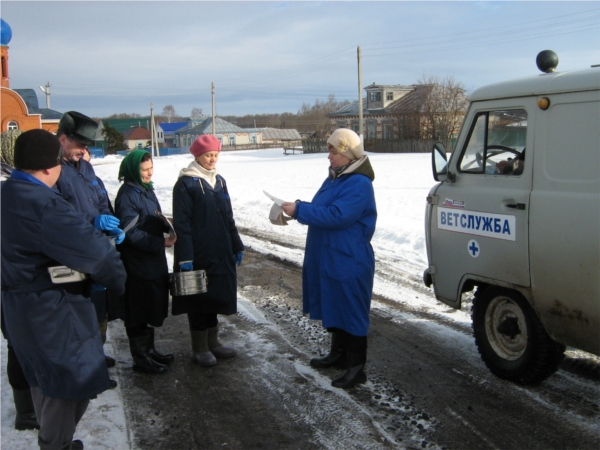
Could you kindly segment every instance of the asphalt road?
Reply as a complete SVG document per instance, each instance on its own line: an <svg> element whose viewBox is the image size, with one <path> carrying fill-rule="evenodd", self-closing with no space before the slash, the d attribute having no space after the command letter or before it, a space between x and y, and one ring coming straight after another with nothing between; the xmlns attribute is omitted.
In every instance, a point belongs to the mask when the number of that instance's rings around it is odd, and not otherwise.
<svg viewBox="0 0 600 450"><path fill-rule="evenodd" d="M402 448L413 449L500 449L513 450L600 449L600 358L571 350L558 372L539 386L524 388L496 378L486 369L477 352L468 326L382 298L373 298L367 369L368 383L347 391L332 388L329 383L339 372L334 369L315 370L309 367L309 358L327 352L330 339L318 322L311 321L301 313L301 272L298 267L248 250L238 274L239 314L221 318L221 341L238 349L238 356L207 369L193 364L186 316L170 316L157 332L157 348L177 357L167 374L150 376L133 372L128 342L121 326L111 328L111 339L118 363L119 379L129 431L136 449L340 449Z"/></svg>

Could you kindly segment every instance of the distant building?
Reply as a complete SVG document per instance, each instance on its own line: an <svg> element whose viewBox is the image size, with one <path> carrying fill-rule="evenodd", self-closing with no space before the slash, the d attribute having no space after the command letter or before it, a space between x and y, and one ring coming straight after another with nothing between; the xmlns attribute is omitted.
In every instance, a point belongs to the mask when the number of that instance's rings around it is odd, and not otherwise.
<svg viewBox="0 0 600 450"><path fill-rule="evenodd" d="M164 146L168 148L177 147L176 142L176 138L175 131L187 126L189 122L176 122L170 123L162 122L157 125L160 126L163 131L164 135Z"/></svg>
<svg viewBox="0 0 600 450"><path fill-rule="evenodd" d="M149 115L148 117L130 118L107 119L103 119L103 122L123 134L126 130L137 127L142 127L148 130L152 129L151 128L151 119Z"/></svg>
<svg viewBox="0 0 600 450"><path fill-rule="evenodd" d="M224 147L231 146L251 144L259 144L263 142L261 129L243 129L236 125L222 119L216 117L215 122L215 135L221 142ZM175 141L176 147L188 147L200 136L204 134L212 134L212 117L208 117L199 123L191 122L186 126L175 131Z"/></svg>
<svg viewBox="0 0 600 450"><path fill-rule="evenodd" d="M126 144L129 150L148 148L151 141L151 132L147 129L139 126L128 129L122 133Z"/></svg>
<svg viewBox="0 0 600 450"><path fill-rule="evenodd" d="M413 124L415 117L418 123L422 107L433 86L429 85L378 85L374 83L364 88L368 92L363 101L363 117L364 135L366 140L381 139L398 139L405 134L407 121ZM359 102L357 101L327 115L329 117L332 131L338 128L349 128L359 133Z"/></svg>
<svg viewBox="0 0 600 450"><path fill-rule="evenodd" d="M266 128L262 128L262 141L265 143L276 144L280 144L283 146L288 146L301 145L302 137L296 129L286 129Z"/></svg>
<svg viewBox="0 0 600 450"><path fill-rule="evenodd" d="M1 55L1 77L0 100L1 107L0 132L6 131L10 129L16 129L25 131L33 129L45 129L50 132L56 133L62 113L48 108L40 108L36 94L33 89L10 89L8 44L12 38L12 31L10 27L4 20L0 19L1 23L0 51Z"/></svg>

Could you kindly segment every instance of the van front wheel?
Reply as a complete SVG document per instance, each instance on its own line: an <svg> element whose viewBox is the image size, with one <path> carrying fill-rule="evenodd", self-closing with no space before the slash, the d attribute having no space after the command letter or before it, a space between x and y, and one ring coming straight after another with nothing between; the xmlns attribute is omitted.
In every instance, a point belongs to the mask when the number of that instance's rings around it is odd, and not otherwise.
<svg viewBox="0 0 600 450"><path fill-rule="evenodd" d="M528 302L519 292L492 286L477 291L472 309L472 321L475 340L480 354L485 364L496 376L523 385L538 383L553 374L564 357L565 346L551 339Z"/></svg>

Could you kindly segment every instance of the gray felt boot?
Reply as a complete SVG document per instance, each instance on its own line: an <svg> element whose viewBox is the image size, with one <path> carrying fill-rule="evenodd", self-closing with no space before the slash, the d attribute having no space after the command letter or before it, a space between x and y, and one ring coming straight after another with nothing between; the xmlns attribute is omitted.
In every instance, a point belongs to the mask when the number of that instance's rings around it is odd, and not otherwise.
<svg viewBox="0 0 600 450"><path fill-rule="evenodd" d="M215 355L209 350L208 341L208 330L196 330L190 329L191 339L192 343L193 357L197 364L204 367L210 367L216 365L217 361Z"/></svg>
<svg viewBox="0 0 600 450"><path fill-rule="evenodd" d="M218 337L218 325L208 329L208 346L211 352L216 358L223 359L231 358L236 356L236 351L234 348L225 346L219 342Z"/></svg>

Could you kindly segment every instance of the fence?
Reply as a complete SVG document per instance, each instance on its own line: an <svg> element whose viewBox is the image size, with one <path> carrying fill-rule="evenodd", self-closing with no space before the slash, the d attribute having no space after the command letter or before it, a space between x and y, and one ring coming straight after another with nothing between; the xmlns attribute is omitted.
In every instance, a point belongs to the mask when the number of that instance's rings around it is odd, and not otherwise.
<svg viewBox="0 0 600 450"><path fill-rule="evenodd" d="M328 152L327 143L325 139L303 139L302 142L303 153L324 153Z"/></svg>
<svg viewBox="0 0 600 450"><path fill-rule="evenodd" d="M366 140L364 144L366 151L377 153L427 153L431 152L435 141L431 140ZM326 139L303 139L301 143L302 145L303 153L326 153L328 150ZM262 143L258 144L227 145L222 147L222 151L232 151L256 149L283 148L283 143ZM181 147L177 148L159 148L159 156L169 156L189 153L189 147ZM104 151L101 149L89 149L94 151L92 157L104 158ZM126 150L115 152L119 155L124 156L129 152ZM97 151L101 153L98 157L95 153ZM144 150L150 151L148 148Z"/></svg>
<svg viewBox="0 0 600 450"><path fill-rule="evenodd" d="M260 149L279 148L283 148L283 143L260 143L258 144L226 145L222 147L222 151L234 151L245 150ZM185 154L189 154L189 147L179 147L177 148L159 148L159 156L169 156ZM122 156L126 156L129 150L121 150L116 152L116 154ZM150 152L150 149L142 149L149 152Z"/></svg>
<svg viewBox="0 0 600 450"><path fill-rule="evenodd" d="M366 151L378 153L427 153L431 152L435 141L431 140L409 140L406 139L402 140L367 140L364 144Z"/></svg>
<svg viewBox="0 0 600 450"><path fill-rule="evenodd" d="M103 148L95 147L88 147L88 149L90 153L90 157L93 158L104 158L105 156L104 150Z"/></svg>
<svg viewBox="0 0 600 450"><path fill-rule="evenodd" d="M434 141L430 140L408 140L365 140L364 145L366 151L378 153L430 153L433 147ZM302 142L304 153L324 153L328 151L327 142L325 139L304 139Z"/></svg>

